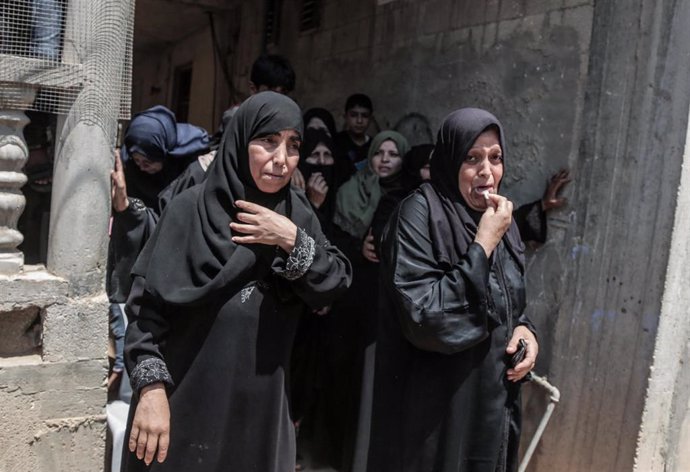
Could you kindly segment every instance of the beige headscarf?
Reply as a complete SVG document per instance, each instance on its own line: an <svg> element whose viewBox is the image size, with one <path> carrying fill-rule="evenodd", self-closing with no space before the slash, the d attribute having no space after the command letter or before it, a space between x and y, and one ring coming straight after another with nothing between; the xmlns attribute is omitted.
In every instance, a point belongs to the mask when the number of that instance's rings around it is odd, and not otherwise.
<svg viewBox="0 0 690 472"><path fill-rule="evenodd" d="M355 238L362 239L370 226L377 208L380 199L384 192L379 182L379 176L371 169L371 163L374 155L384 141L391 140L396 144L399 153L402 157L409 151L409 145L405 137L394 131L383 131L376 135L370 145L368 155L368 165L359 171L339 188L336 198L336 208L332 221L343 230Z"/></svg>

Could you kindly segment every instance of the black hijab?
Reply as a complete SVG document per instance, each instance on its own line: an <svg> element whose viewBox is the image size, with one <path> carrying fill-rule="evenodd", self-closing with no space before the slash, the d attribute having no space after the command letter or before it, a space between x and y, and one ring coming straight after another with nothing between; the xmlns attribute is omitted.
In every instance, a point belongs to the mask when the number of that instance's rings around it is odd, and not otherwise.
<svg viewBox="0 0 690 472"><path fill-rule="evenodd" d="M434 144L419 144L411 147L407 154L403 157L403 177L406 189L413 190L423 183L420 172L423 167L429 163L431 154L434 149Z"/></svg>
<svg viewBox="0 0 690 472"><path fill-rule="evenodd" d="M330 136L322 129L305 129L303 142L300 148L300 156L299 169L307 183L312 174L319 172L325 179L328 189L324 202L316 211L321 223L322 228L328 235L332 232L332 219L335 209L337 191L343 183L347 181L352 172L353 167L351 161L338 155L334 144ZM319 144L322 144L331 151L334 161L333 165L314 164L308 163L307 159Z"/></svg>
<svg viewBox="0 0 690 472"><path fill-rule="evenodd" d="M188 305L205 301L220 289L232 294L253 280L260 280L268 275L274 262L280 256L276 247L259 244L248 245L234 243L229 225L237 213L234 203L237 199L251 201L291 218L298 227L309 227L313 214L303 201L293 195L289 184L274 194L260 192L252 178L249 167L248 144L252 139L290 129L302 133L302 121L299 107L289 97L273 92L262 92L247 99L239 108L224 135L219 154L210 168L205 182L182 193L170 203L133 269L133 274L146 277L146 289L169 304Z"/></svg>
<svg viewBox="0 0 690 472"><path fill-rule="evenodd" d="M335 195L339 186L349 178L351 170L351 164L348 160L337 154L335 145L331 137L322 129L305 129L304 133L304 137L300 151L300 156L299 168L303 175L306 182L313 173L317 172L321 172L325 179L329 187L329 194ZM307 162L307 159L319 144L322 144L331 151L334 161L333 165L311 164Z"/></svg>
<svg viewBox="0 0 690 472"><path fill-rule="evenodd" d="M308 110L304 114L304 126L306 131L308 125L312 118L318 118L325 124L328 129L328 133L333 140L337 132L336 130L335 121L332 114L327 110L323 108L314 107Z"/></svg>
<svg viewBox="0 0 690 472"><path fill-rule="evenodd" d="M472 209L468 206L461 194L458 183L460 168L467 154L480 134L489 128L495 128L498 132L505 167L506 150L504 135L501 124L495 116L485 110L474 108L463 108L452 113L446 117L439 131L430 164L431 182L422 184L421 189L430 206L430 231L436 259L444 266L450 269L465 254L476 235L478 223L482 213ZM503 240L524 271L524 248L514 220L503 238Z"/></svg>

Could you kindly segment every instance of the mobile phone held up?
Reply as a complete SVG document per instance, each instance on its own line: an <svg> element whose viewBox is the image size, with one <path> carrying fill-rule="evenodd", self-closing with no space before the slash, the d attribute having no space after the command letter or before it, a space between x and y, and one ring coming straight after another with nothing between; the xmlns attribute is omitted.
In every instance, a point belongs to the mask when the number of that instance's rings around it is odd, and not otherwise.
<svg viewBox="0 0 690 472"><path fill-rule="evenodd" d="M527 342L523 338L519 338L518 344L516 352L512 355L511 360L511 365L513 368L517 365L524 359L526 354Z"/></svg>

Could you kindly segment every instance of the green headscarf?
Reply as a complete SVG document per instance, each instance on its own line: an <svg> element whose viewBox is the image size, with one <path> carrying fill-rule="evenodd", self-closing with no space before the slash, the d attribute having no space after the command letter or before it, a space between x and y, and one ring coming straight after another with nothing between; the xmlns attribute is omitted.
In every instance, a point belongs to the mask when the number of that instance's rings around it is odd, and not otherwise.
<svg viewBox="0 0 690 472"><path fill-rule="evenodd" d="M390 140L395 143L401 157L408 153L409 145L405 137L394 131L382 131L374 137L369 148L368 157L368 165L359 171L339 188L336 198L336 208L333 218L333 222L347 233L361 240L365 235L371 224L380 199L384 192L379 182L379 177L372 169L371 164L374 155L384 141Z"/></svg>

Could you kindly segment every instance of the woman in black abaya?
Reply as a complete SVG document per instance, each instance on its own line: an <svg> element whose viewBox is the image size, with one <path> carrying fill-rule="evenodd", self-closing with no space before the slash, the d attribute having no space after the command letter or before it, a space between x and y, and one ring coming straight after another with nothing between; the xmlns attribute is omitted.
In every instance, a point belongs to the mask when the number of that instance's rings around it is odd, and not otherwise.
<svg viewBox="0 0 690 472"><path fill-rule="evenodd" d="M326 240L305 196L290 189L290 177L297 164L301 127L300 108L286 96L265 91L249 98L238 109L205 182L181 193L167 207L134 268L134 281L127 307L130 323L126 336L125 359L135 391L128 430L129 452L125 454L123 470L183 471L187 472L238 470L269 472L293 472L295 465L295 436L287 397L290 352L298 318L307 305L315 309L327 305L350 285L350 268L347 259Z"/></svg>
<svg viewBox="0 0 690 472"><path fill-rule="evenodd" d="M174 114L164 106L154 106L135 115L127 128L120 154L122 158L116 157L115 168L111 173L112 215L106 272L106 290L111 303L109 314L111 333L115 341L115 360L109 380L109 389L113 392L118 391L123 369L122 349L125 324L122 310L129 294L131 283L130 273L139 254L152 232L165 205L173 195L203 180L205 171L202 163L214 155L209 152L209 139L205 130L187 123L177 123ZM127 401L128 395L122 391L121 399Z"/></svg>
<svg viewBox="0 0 690 472"><path fill-rule="evenodd" d="M539 350L532 325L525 314L524 249L516 225L511 219L512 203L498 194L506 155L504 133L496 117L481 109L462 109L448 115L440 129L431 162L431 180L402 201L384 232L381 255L381 298L376 353L372 417L366 470L373 472L499 472L516 470L520 419L520 381L533 367ZM513 367L511 360L521 338L526 342L526 356Z"/></svg>
<svg viewBox="0 0 690 472"><path fill-rule="evenodd" d="M300 151L301 157L298 167L305 179L305 192L319 218L323 229L327 236L332 237L333 216L335 211L336 195L341 185L347 181L351 174L351 163L343 157L338 155L333 142L329 135L323 129L306 129L304 137L304 141Z"/></svg>
<svg viewBox="0 0 690 472"><path fill-rule="evenodd" d="M328 357L330 378L325 389L328 416L329 450L327 454L330 465L338 470L347 471L351 469L356 441L362 384L362 371L367 354L367 348L374 342L378 283L378 262L366 259L362 256L362 246L366 239L379 204L386 195L399 192L404 184L403 157L409 149L408 141L396 131L383 131L372 138L368 156L368 165L359 171L339 188L337 195L334 222L333 241L351 261L353 266L353 283L347 294L335 303L330 314L330 336Z"/></svg>

